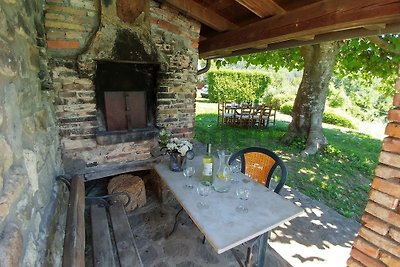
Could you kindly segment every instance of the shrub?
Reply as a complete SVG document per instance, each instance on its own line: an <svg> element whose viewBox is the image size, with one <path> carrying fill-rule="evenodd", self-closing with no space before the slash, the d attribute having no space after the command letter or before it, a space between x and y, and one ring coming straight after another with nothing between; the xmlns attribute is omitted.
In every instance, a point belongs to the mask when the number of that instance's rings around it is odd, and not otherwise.
<svg viewBox="0 0 400 267"><path fill-rule="evenodd" d="M344 127L354 129L356 129L355 125L353 124L351 120L335 113L332 111L325 111L323 117L323 122L326 123L330 124Z"/></svg>
<svg viewBox="0 0 400 267"><path fill-rule="evenodd" d="M269 105L273 105L277 107L278 107L279 110L280 108L283 104L288 102L292 102L292 105L295 98L295 95L289 94L277 94L275 95L270 95L266 96L263 100L263 103Z"/></svg>
<svg viewBox="0 0 400 267"><path fill-rule="evenodd" d="M226 101L247 102L251 102L261 98L270 82L270 78L265 73L258 71L244 71L222 70L210 70L207 74L209 99L213 102Z"/></svg>
<svg viewBox="0 0 400 267"><path fill-rule="evenodd" d="M290 101L288 102L287 102L281 105L280 110L280 112L284 114L291 115L293 110L293 106L294 102Z"/></svg>
<svg viewBox="0 0 400 267"><path fill-rule="evenodd" d="M352 122L352 121L345 117L334 113L334 111L330 110L325 110L322 121L326 123L338 126L345 127L352 129L356 129L355 125ZM280 112L284 114L291 115L292 115L293 107L293 102L290 101L283 104L280 109Z"/></svg>

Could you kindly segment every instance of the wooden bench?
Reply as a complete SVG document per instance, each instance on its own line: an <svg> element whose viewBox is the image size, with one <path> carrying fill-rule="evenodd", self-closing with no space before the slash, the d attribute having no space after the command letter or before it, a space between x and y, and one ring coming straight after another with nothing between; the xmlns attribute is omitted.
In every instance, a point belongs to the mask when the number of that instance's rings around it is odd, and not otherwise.
<svg viewBox="0 0 400 267"><path fill-rule="evenodd" d="M56 177L60 180L64 181L70 189L70 194L67 215L64 244L63 257L63 267L79 266L85 266L85 200L92 200L90 206L93 254L93 266L100 267L100 266L109 267L117 266L128 267L143 267L128 220L124 207L120 202L110 204L109 202L104 200L104 197L91 199L85 196L85 188L83 180L79 175L74 175L70 182L62 176Z"/></svg>

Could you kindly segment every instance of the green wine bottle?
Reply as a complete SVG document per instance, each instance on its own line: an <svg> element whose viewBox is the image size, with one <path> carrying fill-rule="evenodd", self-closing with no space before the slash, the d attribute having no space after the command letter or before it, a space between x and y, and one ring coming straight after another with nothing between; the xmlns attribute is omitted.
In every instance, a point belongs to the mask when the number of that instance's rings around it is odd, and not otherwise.
<svg viewBox="0 0 400 267"><path fill-rule="evenodd" d="M204 155L202 160L203 162L202 180L202 184L207 185L211 185L213 180L213 179L214 159L211 153L211 144L207 144L207 153Z"/></svg>

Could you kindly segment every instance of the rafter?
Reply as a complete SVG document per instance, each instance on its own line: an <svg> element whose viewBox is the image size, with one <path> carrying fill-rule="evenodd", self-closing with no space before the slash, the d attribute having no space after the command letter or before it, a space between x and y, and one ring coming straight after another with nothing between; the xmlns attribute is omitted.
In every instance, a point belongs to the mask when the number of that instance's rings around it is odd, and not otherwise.
<svg viewBox="0 0 400 267"><path fill-rule="evenodd" d="M239 3L254 13L261 18L267 17L273 15L280 15L286 13L286 11L273 0L237 0L235 1Z"/></svg>
<svg viewBox="0 0 400 267"><path fill-rule="evenodd" d="M315 35L347 29L361 27L368 25L398 22L400 21L400 1L388 0L382 0L378 2L373 0L356 1L340 0L325 0L286 13L280 16L274 16L229 32L210 38L200 43L199 47L200 57L205 58L212 56L216 50L228 50L232 51L241 50L266 44L281 42L306 36Z"/></svg>
<svg viewBox="0 0 400 267"><path fill-rule="evenodd" d="M338 40L343 40L358 37L365 37L376 36L382 34L396 33L400 32L400 23L395 23L393 24L389 24L383 29L369 30L365 28L357 28L327 33L315 36L313 40L302 41L298 40L289 40L287 41L269 44L268 46L262 47L262 46L239 50L233 51L230 56L235 56L248 54L266 51L271 51L280 49L284 49L294 47L317 44L323 42L333 41ZM217 58L221 56L214 56L211 58Z"/></svg>
<svg viewBox="0 0 400 267"><path fill-rule="evenodd" d="M188 14L191 17L208 26L217 31L221 32L238 28L238 26L230 21L221 16L215 12L211 9L207 8L192 0L166 0L165 2L173 6L184 13Z"/></svg>

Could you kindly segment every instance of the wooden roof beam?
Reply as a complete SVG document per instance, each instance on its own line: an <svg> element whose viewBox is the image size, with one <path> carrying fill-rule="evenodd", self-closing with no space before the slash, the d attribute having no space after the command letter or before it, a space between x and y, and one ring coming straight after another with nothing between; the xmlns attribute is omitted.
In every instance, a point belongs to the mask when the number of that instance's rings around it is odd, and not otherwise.
<svg viewBox="0 0 400 267"><path fill-rule="evenodd" d="M262 46L239 50L231 52L230 56L235 56L248 54L266 51L270 51L295 47L317 44L323 42L333 41L338 40L344 40L353 38L358 37L363 37L376 36L382 34L396 33L400 32L400 23L395 23L393 24L389 24L383 29L379 29L369 30L365 28L357 28L334 32L318 35L312 40L304 41L296 40L292 40L276 43L271 44ZM211 58L219 58L219 56L214 56Z"/></svg>
<svg viewBox="0 0 400 267"><path fill-rule="evenodd" d="M273 15L280 15L286 13L286 11L273 0L237 0L235 1L239 3L248 9L261 18L267 17Z"/></svg>
<svg viewBox="0 0 400 267"><path fill-rule="evenodd" d="M167 0L163 1L173 6L177 9L191 17L219 32L223 32L228 30L237 29L238 27L237 25L226 19L215 12L211 9L205 7L192 0Z"/></svg>
<svg viewBox="0 0 400 267"><path fill-rule="evenodd" d="M298 38L302 36L322 34L352 28L362 27L368 25L398 22L400 21L400 1L388 0L382 0L378 1L374 0L355 1L341 0L325 0L286 13L282 15L264 19L260 21L226 33L223 33L199 43L199 49L200 57L205 58L212 56L216 50L229 50L233 51L246 49L264 44L280 42Z"/></svg>

